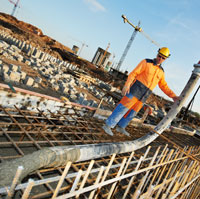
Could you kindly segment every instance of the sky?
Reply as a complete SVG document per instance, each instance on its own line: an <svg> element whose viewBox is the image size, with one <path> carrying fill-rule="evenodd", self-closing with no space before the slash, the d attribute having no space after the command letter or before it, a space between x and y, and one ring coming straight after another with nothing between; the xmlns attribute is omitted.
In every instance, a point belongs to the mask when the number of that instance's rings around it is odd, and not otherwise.
<svg viewBox="0 0 200 199"><path fill-rule="evenodd" d="M124 23L121 15L124 14L131 23L135 25L140 21L142 30L152 39L158 43L162 47L168 47L172 56L164 62L163 66L165 73L166 80L170 88L179 96L191 75L194 68L193 65L200 60L200 28L199 24L200 18L200 0L146 0L142 1L130 0L20 0L14 16L18 19L36 26L42 30L44 34L49 36L71 48L76 44L81 50L80 57L91 61L98 47L106 49L109 43L111 44L107 51L111 53L110 61L116 66L120 59L130 39L134 29L130 24ZM131 72L143 58L155 58L157 53L158 47L149 40L142 34L138 32L129 50L121 67L121 71L126 71ZM0 0L0 11L11 15L13 8L13 4L8 0ZM200 113L200 92L198 92L192 107L193 111ZM170 100L157 86L153 92ZM200 83L200 79L185 104L186 107ZM18 0L11 0L15 2Z"/></svg>

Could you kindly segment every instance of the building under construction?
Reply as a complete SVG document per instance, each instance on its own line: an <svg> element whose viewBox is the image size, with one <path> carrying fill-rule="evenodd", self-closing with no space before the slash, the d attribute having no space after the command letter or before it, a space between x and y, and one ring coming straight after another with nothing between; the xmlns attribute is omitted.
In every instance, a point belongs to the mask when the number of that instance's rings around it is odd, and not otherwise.
<svg viewBox="0 0 200 199"><path fill-rule="evenodd" d="M112 53L110 53L106 50L103 49L99 47L96 52L92 60L92 63L95 64L95 65L100 67L101 66L106 67L106 66L108 63L109 58L111 54Z"/></svg>
<svg viewBox="0 0 200 199"><path fill-rule="evenodd" d="M142 199L153 198L168 198L195 199L200 198L200 145L199 132L180 129L179 127L169 127L181 109L197 83L200 75L200 64L195 64L190 78L177 101L171 106L169 111L155 125L144 123L147 116L145 111L142 117L131 122L127 128L130 136L126 136L113 130L114 136L107 135L102 128L104 121L114 106L110 93L114 93L113 89L96 78L90 77L83 72L83 68L74 63L64 61L27 42L22 40L5 28L1 27L0 34L0 69L1 75L0 94L0 198L30 198L34 199L61 198L112 198L121 199L138 198ZM81 91L88 87L87 98L91 92L96 93L96 98L87 99ZM63 96L59 97L60 92Z"/></svg>

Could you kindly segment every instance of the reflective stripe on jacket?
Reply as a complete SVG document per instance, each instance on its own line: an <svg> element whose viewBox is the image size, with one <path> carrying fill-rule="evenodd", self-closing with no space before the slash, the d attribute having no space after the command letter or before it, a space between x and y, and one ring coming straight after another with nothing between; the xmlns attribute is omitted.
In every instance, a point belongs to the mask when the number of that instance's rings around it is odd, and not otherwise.
<svg viewBox="0 0 200 199"><path fill-rule="evenodd" d="M169 88L165 80L165 76L163 68L160 66L155 64L155 60L149 59L145 59L141 61L137 66L129 75L127 80L125 84L125 86L129 86L129 87L137 80L139 81L152 91L156 86L158 84L161 90L168 96L172 98L176 96L174 92Z"/></svg>

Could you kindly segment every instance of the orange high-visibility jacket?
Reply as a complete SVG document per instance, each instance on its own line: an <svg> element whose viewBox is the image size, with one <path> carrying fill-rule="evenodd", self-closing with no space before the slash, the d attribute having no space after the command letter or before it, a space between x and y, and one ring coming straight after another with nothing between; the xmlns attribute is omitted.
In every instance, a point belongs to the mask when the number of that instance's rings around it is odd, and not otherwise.
<svg viewBox="0 0 200 199"><path fill-rule="evenodd" d="M153 90L156 86L158 84L160 88L167 96L172 97L170 98L176 97L175 93L169 88L166 81L165 80L165 76L163 68L160 66L155 64L155 60L149 59L145 59L141 61L134 70L130 73L126 82L125 85L129 87L137 80L139 81L151 90Z"/></svg>

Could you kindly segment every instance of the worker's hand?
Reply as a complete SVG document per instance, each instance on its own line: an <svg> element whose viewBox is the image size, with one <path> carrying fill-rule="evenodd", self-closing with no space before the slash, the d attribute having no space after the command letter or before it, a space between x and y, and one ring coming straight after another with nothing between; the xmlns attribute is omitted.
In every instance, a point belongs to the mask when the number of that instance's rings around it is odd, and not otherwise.
<svg viewBox="0 0 200 199"><path fill-rule="evenodd" d="M124 86L122 90L122 94L124 97L127 93L128 95L130 91L130 86Z"/></svg>
<svg viewBox="0 0 200 199"><path fill-rule="evenodd" d="M179 101L179 96L176 96L172 98L175 103L178 99Z"/></svg>

